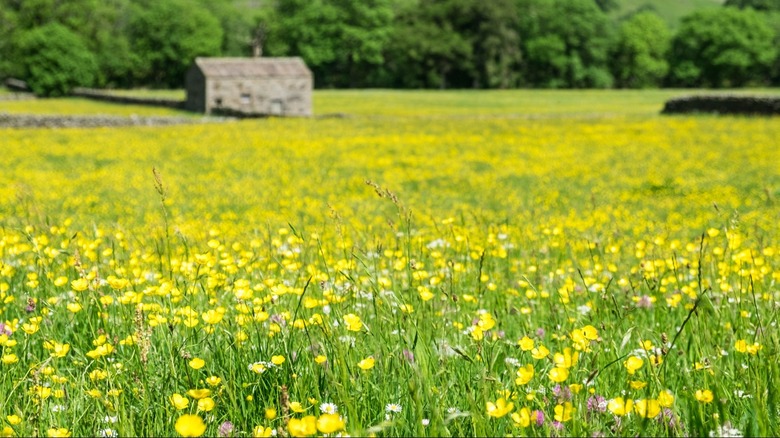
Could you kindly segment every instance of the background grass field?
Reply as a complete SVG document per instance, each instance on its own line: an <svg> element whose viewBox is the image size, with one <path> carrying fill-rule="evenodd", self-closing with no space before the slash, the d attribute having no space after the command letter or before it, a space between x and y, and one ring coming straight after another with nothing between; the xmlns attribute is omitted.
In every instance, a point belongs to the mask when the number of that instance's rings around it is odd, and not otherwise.
<svg viewBox="0 0 780 438"><path fill-rule="evenodd" d="M663 101L682 92L556 91L456 92L322 91L315 93L315 112L343 117L241 120L221 124L166 127L74 129L2 129L4 160L0 165L2 366L0 412L5 434L129 435L216 434L232 428L232 435L339 433L394 435L706 435L711 433L777 434L777 334L780 173L777 117L660 116ZM65 112L83 112L83 100L50 100ZM19 111L49 102L0 102ZM115 106L96 103L102 113Z"/></svg>

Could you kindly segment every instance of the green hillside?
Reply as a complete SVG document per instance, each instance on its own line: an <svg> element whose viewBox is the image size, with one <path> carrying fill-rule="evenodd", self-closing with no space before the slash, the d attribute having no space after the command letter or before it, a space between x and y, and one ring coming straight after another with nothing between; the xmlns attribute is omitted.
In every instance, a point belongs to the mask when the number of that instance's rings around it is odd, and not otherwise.
<svg viewBox="0 0 780 438"><path fill-rule="evenodd" d="M676 28L681 18L698 9L719 7L723 4L723 0L618 0L619 7L612 11L610 15L614 18L620 19L642 9L649 9L653 10L660 16L665 19L671 28Z"/></svg>

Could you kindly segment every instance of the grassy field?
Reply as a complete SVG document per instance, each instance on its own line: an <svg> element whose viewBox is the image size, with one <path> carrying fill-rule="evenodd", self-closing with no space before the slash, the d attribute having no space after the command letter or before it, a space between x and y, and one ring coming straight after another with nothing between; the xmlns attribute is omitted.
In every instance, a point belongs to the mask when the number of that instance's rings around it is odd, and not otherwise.
<svg viewBox="0 0 780 438"><path fill-rule="evenodd" d="M780 302L779 118L658 115L664 100L685 91L546 91L458 92L324 91L315 93L315 112L343 117L244 120L215 125L49 130L0 130L5 157L0 167L0 420L3 435L149 435L294 436L351 434L388 436L609 435L778 435L778 309ZM63 99L61 111L83 112L83 101Z"/></svg>

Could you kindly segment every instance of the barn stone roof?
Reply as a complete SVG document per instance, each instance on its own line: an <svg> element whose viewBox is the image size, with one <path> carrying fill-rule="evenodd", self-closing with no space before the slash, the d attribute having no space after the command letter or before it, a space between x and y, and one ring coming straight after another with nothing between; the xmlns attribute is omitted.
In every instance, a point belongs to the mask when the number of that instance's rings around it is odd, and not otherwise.
<svg viewBox="0 0 780 438"><path fill-rule="evenodd" d="M307 67L302 59L298 57L275 57L261 58L196 58L195 64L207 78L246 78L269 77L311 77L312 73Z"/></svg>

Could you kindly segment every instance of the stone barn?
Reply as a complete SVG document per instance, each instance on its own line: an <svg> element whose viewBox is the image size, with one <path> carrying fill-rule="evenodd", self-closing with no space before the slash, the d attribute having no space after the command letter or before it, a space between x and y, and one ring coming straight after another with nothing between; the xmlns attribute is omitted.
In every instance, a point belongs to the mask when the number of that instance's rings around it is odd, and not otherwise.
<svg viewBox="0 0 780 438"><path fill-rule="evenodd" d="M187 98L185 108L192 111L208 114L226 114L251 116L260 115L289 116L312 116L312 104L313 75L300 57L280 58L259 58L197 58L187 73L186 78Z"/></svg>

